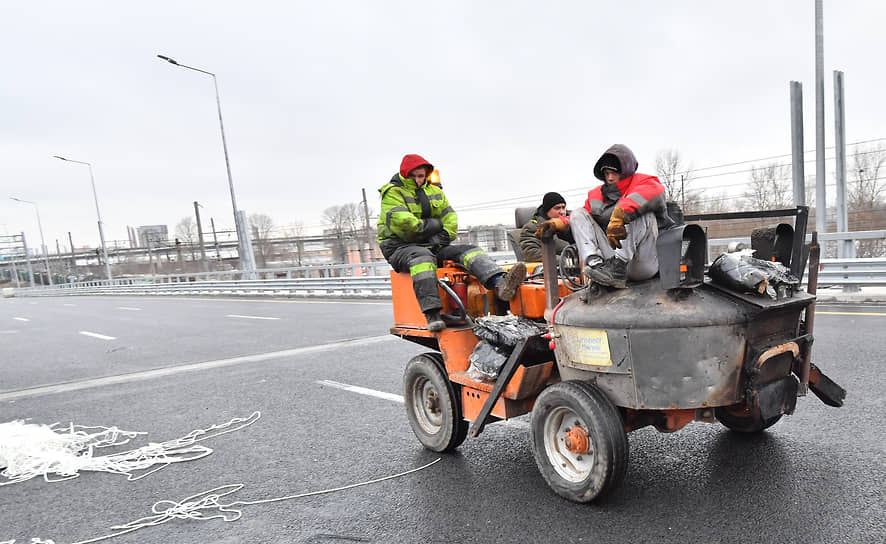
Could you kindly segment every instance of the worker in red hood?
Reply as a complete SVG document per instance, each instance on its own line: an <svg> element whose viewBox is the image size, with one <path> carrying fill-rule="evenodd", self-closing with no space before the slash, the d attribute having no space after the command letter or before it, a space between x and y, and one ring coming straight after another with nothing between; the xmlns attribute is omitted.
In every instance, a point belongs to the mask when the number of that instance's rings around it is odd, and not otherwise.
<svg viewBox="0 0 886 544"><path fill-rule="evenodd" d="M570 227L584 268L582 273L597 283L617 288L625 288L627 279L638 281L649 279L659 271L656 244L659 230L674 224L667 215L665 204L665 189L657 177L637 173L638 162L632 151L626 145L614 144L600 157L593 168L593 174L604 183L590 190L584 206L573 213L565 223ZM540 230L548 229L558 231L565 228L563 219L553 219L545 223Z"/></svg>
<svg viewBox="0 0 886 544"><path fill-rule="evenodd" d="M452 260L461 264L488 289L494 289L499 299L506 301L512 299L526 276L525 263L517 263L507 273L480 248L470 245L449 245L456 238L458 226L456 213L449 203L440 185L432 183L428 178L435 168L419 155L410 154L403 157L398 174L394 174L390 181L379 189L381 196L381 209L377 226L379 246L385 258L397 272L409 272L412 278L413 286L419 305L426 318L429 331L438 332L446 328L441 316L442 306L438 290L437 267L445 260Z"/></svg>

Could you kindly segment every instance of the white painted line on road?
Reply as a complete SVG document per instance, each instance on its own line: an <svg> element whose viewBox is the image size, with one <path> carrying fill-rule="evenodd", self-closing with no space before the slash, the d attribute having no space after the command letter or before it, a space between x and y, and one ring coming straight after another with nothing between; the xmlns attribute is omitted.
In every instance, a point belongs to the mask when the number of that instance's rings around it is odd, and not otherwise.
<svg viewBox="0 0 886 544"><path fill-rule="evenodd" d="M277 317L252 316L248 315L229 314L225 317L236 318L248 319L265 320L278 320L282 318Z"/></svg>
<svg viewBox="0 0 886 544"><path fill-rule="evenodd" d="M307 354L368 345L380 342L399 340L394 336L386 334L385 335L347 340L341 340L325 344L210 361L187 364L131 373L35 387L0 393L0 402L72 391L171 376L183 373L212 369L227 366L260 362L283 358L301 356Z"/></svg>
<svg viewBox="0 0 886 544"><path fill-rule="evenodd" d="M141 308L133 307L117 307L116 309L120 310L135 311L139 311L143 310Z"/></svg>
<svg viewBox="0 0 886 544"><path fill-rule="evenodd" d="M330 380L320 380L315 383L332 387L351 392L383 399L401 403L405 402L403 396L375 390L353 385L346 384Z"/></svg>
<svg viewBox="0 0 886 544"><path fill-rule="evenodd" d="M384 399L400 403L404 403L403 396L375 390L353 385L346 384L330 380L320 380L315 383L340 389L351 392ZM518 419L509 419L501 421L498 424L506 425L519 428L529 428L529 422L524 418Z"/></svg>
<svg viewBox="0 0 886 544"><path fill-rule="evenodd" d="M0 330L0 334L16 334L20 332L19 330L11 329L9 330Z"/></svg>
<svg viewBox="0 0 886 544"><path fill-rule="evenodd" d="M76 305L77 304L68 303L64 303L63 306L70 307L75 307Z"/></svg>
<svg viewBox="0 0 886 544"><path fill-rule="evenodd" d="M105 340L114 340L117 338L115 337L109 336L91 332L87 331L79 331L79 333L83 335L92 337Z"/></svg>
<svg viewBox="0 0 886 544"><path fill-rule="evenodd" d="M22 321L23 322L27 322L31 321L27 318L21 317L13 317L14 320Z"/></svg>

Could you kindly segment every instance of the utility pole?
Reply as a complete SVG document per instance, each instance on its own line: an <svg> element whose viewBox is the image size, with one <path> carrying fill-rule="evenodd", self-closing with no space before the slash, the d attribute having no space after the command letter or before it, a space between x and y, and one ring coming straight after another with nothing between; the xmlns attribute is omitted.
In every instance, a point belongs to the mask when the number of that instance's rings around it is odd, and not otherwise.
<svg viewBox="0 0 886 544"><path fill-rule="evenodd" d="M370 237L369 215L368 206L365 188L362 189L364 216L365 226L364 224L365 240L368 253L371 259L372 247ZM368 259L364 257L362 260L368 263Z"/></svg>
<svg viewBox="0 0 886 544"><path fill-rule="evenodd" d="M794 200L796 206L806 206L805 193L804 147L803 107L802 100L802 83L795 81L790 81L790 88L792 155L792 173Z"/></svg>
<svg viewBox="0 0 886 544"><path fill-rule="evenodd" d="M206 259L202 226L200 218L199 210L200 204L196 201L194 201L194 206L195 212L198 231L198 239L200 251L201 265L202 271L207 272L208 270Z"/></svg>
<svg viewBox="0 0 886 544"><path fill-rule="evenodd" d="M74 244L73 244L71 232L69 230L68 235L71 252L71 273L76 275L76 258Z"/></svg>
<svg viewBox="0 0 886 544"><path fill-rule="evenodd" d="M824 119L825 110L824 103L823 32L823 0L815 0L815 39L816 117L816 230L820 233L826 232L826 215L827 211L826 192L825 138Z"/></svg>
<svg viewBox="0 0 886 544"><path fill-rule="evenodd" d="M21 237L24 254L26 261L27 269L30 281L31 287L35 287L34 275L28 250L25 236L24 232L21 232Z"/></svg>
<svg viewBox="0 0 886 544"><path fill-rule="evenodd" d="M219 246L217 238L216 230L214 222L214 218L211 217L210 219L216 253L216 257L219 264L221 261Z"/></svg>
<svg viewBox="0 0 886 544"><path fill-rule="evenodd" d="M845 132L845 103L844 98L843 71L834 71L834 105L835 127L836 175L836 196L837 232L849 232L848 222L847 189L846 182L846 155ZM855 258L854 240L839 240L838 245L838 258Z"/></svg>

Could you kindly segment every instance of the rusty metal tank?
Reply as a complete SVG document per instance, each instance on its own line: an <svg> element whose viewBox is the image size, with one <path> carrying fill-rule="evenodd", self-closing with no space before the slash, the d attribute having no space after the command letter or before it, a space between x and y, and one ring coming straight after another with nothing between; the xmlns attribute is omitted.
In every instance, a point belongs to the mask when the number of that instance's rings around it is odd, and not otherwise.
<svg viewBox="0 0 886 544"><path fill-rule="evenodd" d="M616 405L628 408L657 410L700 408L732 405L743 401L743 382L766 351L797 339L801 313L815 298L800 291L779 300L732 292L708 282L691 289L665 290L657 279L631 284L630 288L604 292L584 303L576 293L566 298L553 314L553 329L556 359L562 379L591 380L607 393Z"/></svg>

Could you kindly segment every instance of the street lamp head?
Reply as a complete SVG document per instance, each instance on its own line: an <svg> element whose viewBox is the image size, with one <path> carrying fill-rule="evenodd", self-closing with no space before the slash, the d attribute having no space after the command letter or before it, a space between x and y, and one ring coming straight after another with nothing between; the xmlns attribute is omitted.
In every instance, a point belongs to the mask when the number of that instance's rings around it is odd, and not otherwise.
<svg viewBox="0 0 886 544"><path fill-rule="evenodd" d="M177 61L169 57L162 55L158 54L157 57L170 63L175 65L179 65Z"/></svg>

